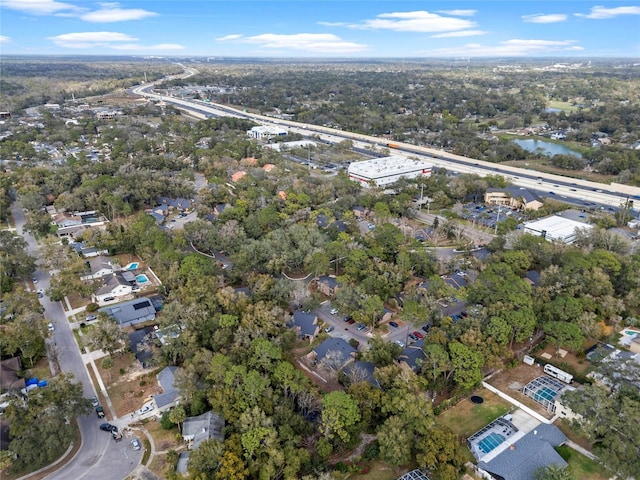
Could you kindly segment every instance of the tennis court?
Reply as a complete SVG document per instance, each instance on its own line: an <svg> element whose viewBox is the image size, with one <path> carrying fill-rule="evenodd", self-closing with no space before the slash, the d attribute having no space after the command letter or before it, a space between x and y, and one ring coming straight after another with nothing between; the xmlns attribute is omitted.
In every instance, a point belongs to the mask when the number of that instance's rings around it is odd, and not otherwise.
<svg viewBox="0 0 640 480"><path fill-rule="evenodd" d="M493 432L492 432L481 440L478 443L479 450L484 454L486 454L492 451L498 446L505 441L505 437L503 435Z"/></svg>

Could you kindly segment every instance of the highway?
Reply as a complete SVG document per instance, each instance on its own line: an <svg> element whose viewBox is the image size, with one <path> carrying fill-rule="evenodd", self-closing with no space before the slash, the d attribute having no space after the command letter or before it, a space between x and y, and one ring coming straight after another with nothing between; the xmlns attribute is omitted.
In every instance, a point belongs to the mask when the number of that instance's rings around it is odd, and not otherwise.
<svg viewBox="0 0 640 480"><path fill-rule="evenodd" d="M545 195L576 200L579 205L599 205L616 208L630 200L635 201L633 209L640 212L640 188L616 183L606 184L552 174L464 157L441 150L398 142L390 142L385 139L309 124L305 124L246 112L230 107L197 100L187 100L160 94L153 91L155 84L152 83L131 88L129 93L165 102L192 113L201 118L230 116L252 120L260 124L284 127L306 136L318 136L323 140L334 143L346 140L352 141L355 147L379 152L384 148L393 153L412 156L427 160L437 167L460 173L473 173L481 176L494 175L502 175L514 185L534 190ZM194 69L186 69L182 78L187 78L196 73Z"/></svg>
<svg viewBox="0 0 640 480"><path fill-rule="evenodd" d="M53 480L109 480L126 478L140 464L141 452L133 451L128 441L114 442L109 433L99 430L100 421L94 413L77 419L81 435L81 445L79 450L71 461L45 478ZM95 391L89 377L67 318L60 302L52 302L46 294L40 301L45 310L45 318L54 324L53 338L54 346L52 350L56 353L61 370L66 373L72 373L77 381L83 385L84 396L88 398L95 396ZM23 210L14 204L11 208L17 234L22 236L27 243L27 253L36 259L40 259L39 248L33 236L23 230L25 219ZM38 280L37 287L46 291L49 287L50 274L39 267L34 275Z"/></svg>

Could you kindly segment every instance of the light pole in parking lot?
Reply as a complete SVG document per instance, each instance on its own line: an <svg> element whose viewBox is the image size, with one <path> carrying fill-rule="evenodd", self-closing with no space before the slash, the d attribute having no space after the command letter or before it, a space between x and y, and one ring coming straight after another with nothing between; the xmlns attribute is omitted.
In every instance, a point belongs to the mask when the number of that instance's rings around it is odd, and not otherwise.
<svg viewBox="0 0 640 480"><path fill-rule="evenodd" d="M498 226L501 210L501 206L498 207L498 208L496 220L495 226L494 235L497 235Z"/></svg>

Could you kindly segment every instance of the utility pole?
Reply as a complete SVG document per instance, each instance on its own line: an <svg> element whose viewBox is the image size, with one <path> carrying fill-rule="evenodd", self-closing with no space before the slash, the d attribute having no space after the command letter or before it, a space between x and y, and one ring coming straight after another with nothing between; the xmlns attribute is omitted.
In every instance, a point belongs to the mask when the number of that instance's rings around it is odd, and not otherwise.
<svg viewBox="0 0 640 480"><path fill-rule="evenodd" d="M498 209L496 221L494 233L494 235L497 235L497 232L500 215L501 211L501 207L499 205Z"/></svg>

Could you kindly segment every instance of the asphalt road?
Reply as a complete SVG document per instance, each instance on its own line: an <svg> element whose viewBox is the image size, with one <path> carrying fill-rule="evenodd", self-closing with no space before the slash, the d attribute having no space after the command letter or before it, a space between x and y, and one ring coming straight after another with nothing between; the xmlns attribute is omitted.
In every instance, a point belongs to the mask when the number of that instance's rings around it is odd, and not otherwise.
<svg viewBox="0 0 640 480"><path fill-rule="evenodd" d="M137 467L141 458L142 451L134 451L128 441L114 442L110 434L98 429L101 422L94 413L89 416L77 418L82 438L81 447L73 459L63 467L44 478L55 480L83 479L90 480L105 480L124 479ZM53 302L45 295L40 301L45 310L45 317L54 324L55 329L52 333L55 349L61 370L66 373L71 373L83 386L84 395L88 398L93 397L95 393L67 318L60 302ZM40 259L38 246L33 236L23 230L25 219L23 211L14 205L12 211L17 233L23 237L28 244L27 251L33 257ZM36 287L45 291L49 288L50 276L46 270L38 268L34 276L39 280Z"/></svg>

